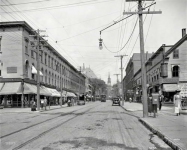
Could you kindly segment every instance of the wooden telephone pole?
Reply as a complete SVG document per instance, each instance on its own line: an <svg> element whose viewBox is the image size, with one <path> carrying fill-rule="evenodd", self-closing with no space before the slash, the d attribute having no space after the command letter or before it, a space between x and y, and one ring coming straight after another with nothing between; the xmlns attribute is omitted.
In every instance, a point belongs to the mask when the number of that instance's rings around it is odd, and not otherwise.
<svg viewBox="0 0 187 150"><path fill-rule="evenodd" d="M140 46L141 62L141 71L142 85L142 89L143 95L142 99L143 103L143 117L148 117L148 109L147 92L146 75L145 62L144 45L143 27L143 18L142 20L143 14L161 14L161 11L143 11L145 8L142 7L142 0L127 0L125 1L129 2L133 2L138 1L138 11L136 12L124 12L124 14L138 14L139 16L139 28L140 42ZM153 0L143 0L144 1L155 1ZM156 2L154 3L149 6L147 7L149 7L154 4L156 4Z"/></svg>
<svg viewBox="0 0 187 150"><path fill-rule="evenodd" d="M122 106L124 106L124 94L123 81L123 66L122 68L123 64L122 62L124 62L122 60L124 56L128 56L126 55L118 55L113 57L120 57L121 61L121 69L120 67L121 71L121 82L122 96Z"/></svg>
<svg viewBox="0 0 187 150"><path fill-rule="evenodd" d="M41 37L40 32L45 32L45 30L41 30L37 29L39 30L33 30L35 31L35 35L28 35L31 36L36 37L36 44L37 42L36 47L36 51L37 57L36 55L37 59L37 109L39 112L40 108L40 53L41 49L40 48L41 44L39 43L44 42L48 41L41 38L43 37L47 37L46 36L42 36Z"/></svg>

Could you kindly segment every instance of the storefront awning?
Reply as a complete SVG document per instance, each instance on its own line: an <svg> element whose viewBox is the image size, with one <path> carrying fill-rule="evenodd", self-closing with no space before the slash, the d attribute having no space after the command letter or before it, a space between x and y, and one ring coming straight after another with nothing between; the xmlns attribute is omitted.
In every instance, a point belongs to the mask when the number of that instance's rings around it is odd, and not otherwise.
<svg viewBox="0 0 187 150"><path fill-rule="evenodd" d="M166 92L175 92L178 88L177 84L163 84L163 91Z"/></svg>
<svg viewBox="0 0 187 150"><path fill-rule="evenodd" d="M24 88L23 93L26 94L37 94L37 87L34 85L26 83L24 83ZM22 93L21 88L20 91L16 94L21 94Z"/></svg>
<svg viewBox="0 0 187 150"><path fill-rule="evenodd" d="M75 94L71 92L67 92L66 96L69 97L76 97L76 95Z"/></svg>
<svg viewBox="0 0 187 150"><path fill-rule="evenodd" d="M32 65L32 72L33 74L37 74L37 72L36 68ZM40 76L43 76L42 72L40 70L39 74L40 72Z"/></svg>
<svg viewBox="0 0 187 150"><path fill-rule="evenodd" d="M6 82L0 92L0 95L6 95L17 94L17 93L21 87L21 82L7 82L7 84Z"/></svg>
<svg viewBox="0 0 187 150"><path fill-rule="evenodd" d="M57 89L47 88L48 92L49 90L52 95L51 96L57 97L61 97L61 93L56 90ZM65 95L62 91L62 97L66 96Z"/></svg>
<svg viewBox="0 0 187 150"><path fill-rule="evenodd" d="M0 92L2 88L3 88L4 84L5 83L0 83Z"/></svg>
<svg viewBox="0 0 187 150"><path fill-rule="evenodd" d="M37 86L32 84L26 83L24 83L24 87L23 94L37 94ZM51 96L52 95L49 91L48 92L44 86L41 86L40 89L40 95ZM17 93L18 94L22 94L22 90L21 85Z"/></svg>
<svg viewBox="0 0 187 150"><path fill-rule="evenodd" d="M46 96L52 96L52 93L46 88L48 87L42 86L40 88L40 94Z"/></svg>

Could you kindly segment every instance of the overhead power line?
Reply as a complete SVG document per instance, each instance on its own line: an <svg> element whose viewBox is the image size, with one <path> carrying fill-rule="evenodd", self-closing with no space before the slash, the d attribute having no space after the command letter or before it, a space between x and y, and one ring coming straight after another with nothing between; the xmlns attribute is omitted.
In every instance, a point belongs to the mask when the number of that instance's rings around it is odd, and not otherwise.
<svg viewBox="0 0 187 150"><path fill-rule="evenodd" d="M109 0L101 1L95 0L91 0L89 1L76 3L61 5L54 6L48 7L42 7L38 8L28 9L17 11L5 12L8 13L22 12L29 11L37 11L48 10L53 9L64 8L73 7L87 5L95 4L100 3L112 1L115 1L113 0ZM94 2L94 1L98 1L99 2ZM2 11L1 13L3 13Z"/></svg>
<svg viewBox="0 0 187 150"><path fill-rule="evenodd" d="M114 52L109 50L104 43L103 41L103 44L107 50L113 53L117 53L124 49L126 45L127 45L133 34L135 30L136 24L137 26L138 16L137 19L132 32L131 33L131 34L128 39L124 46L119 50Z"/></svg>

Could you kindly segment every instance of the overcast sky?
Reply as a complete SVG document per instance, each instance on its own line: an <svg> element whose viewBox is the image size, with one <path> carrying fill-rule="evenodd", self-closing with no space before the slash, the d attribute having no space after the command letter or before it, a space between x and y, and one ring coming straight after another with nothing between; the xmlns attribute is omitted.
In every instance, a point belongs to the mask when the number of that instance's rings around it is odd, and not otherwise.
<svg viewBox="0 0 187 150"><path fill-rule="evenodd" d="M116 83L116 76L113 75L120 72L120 59L113 56L120 55L129 55L123 58L123 67L125 68L128 61L133 53L140 53L139 44L139 38L137 41L139 30L139 26L137 18L137 14L103 31L101 36L106 46L101 51L99 48L99 40L100 36L99 31L119 20L127 16L128 15L123 16L123 11L133 11L137 10L137 2L126 2L126 0L26 0L1 0L1 7L0 11L1 15L1 21L26 21L32 28L37 29L46 30L45 34L49 36L48 39L49 43L76 68L83 66L83 62L87 68L90 66L97 76L107 82L108 74L110 73L112 84ZM187 0L156 0L156 4L150 7L150 10L154 10L156 11L161 10L163 14L144 15L144 30L145 52L147 51L151 53L156 51L162 44L171 45L175 44L182 36L181 29L183 28L187 28ZM153 2L144 2L143 4L144 8ZM125 70L123 74L125 75Z"/></svg>

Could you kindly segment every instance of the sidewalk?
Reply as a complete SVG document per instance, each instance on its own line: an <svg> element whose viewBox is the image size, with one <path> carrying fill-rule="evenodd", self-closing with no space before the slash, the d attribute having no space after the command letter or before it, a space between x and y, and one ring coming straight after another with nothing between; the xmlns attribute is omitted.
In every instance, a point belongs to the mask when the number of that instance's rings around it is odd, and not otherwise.
<svg viewBox="0 0 187 150"><path fill-rule="evenodd" d="M169 145L174 149L181 150L187 150L187 115L186 110L183 110L181 115L179 116L177 116L173 113L174 111L172 107L164 106L163 106L161 111L158 111L156 118L153 118L153 114L149 114L149 117L145 118L140 117L139 120L144 125L149 129L155 134L156 134ZM133 103L125 102L123 107L126 111L133 112L138 112L139 114L139 116L143 116L143 111L142 113L143 107L141 103Z"/></svg>
<svg viewBox="0 0 187 150"><path fill-rule="evenodd" d="M27 107L29 108L6 108L0 109L0 113L24 113L37 112L41 112L48 111L56 109L60 109L64 107L67 107L67 104L63 105L62 106L62 107L59 105L50 106L50 109L48 105L46 108L48 109L46 111L45 108L41 109L40 107L40 111L31 111L31 108Z"/></svg>

